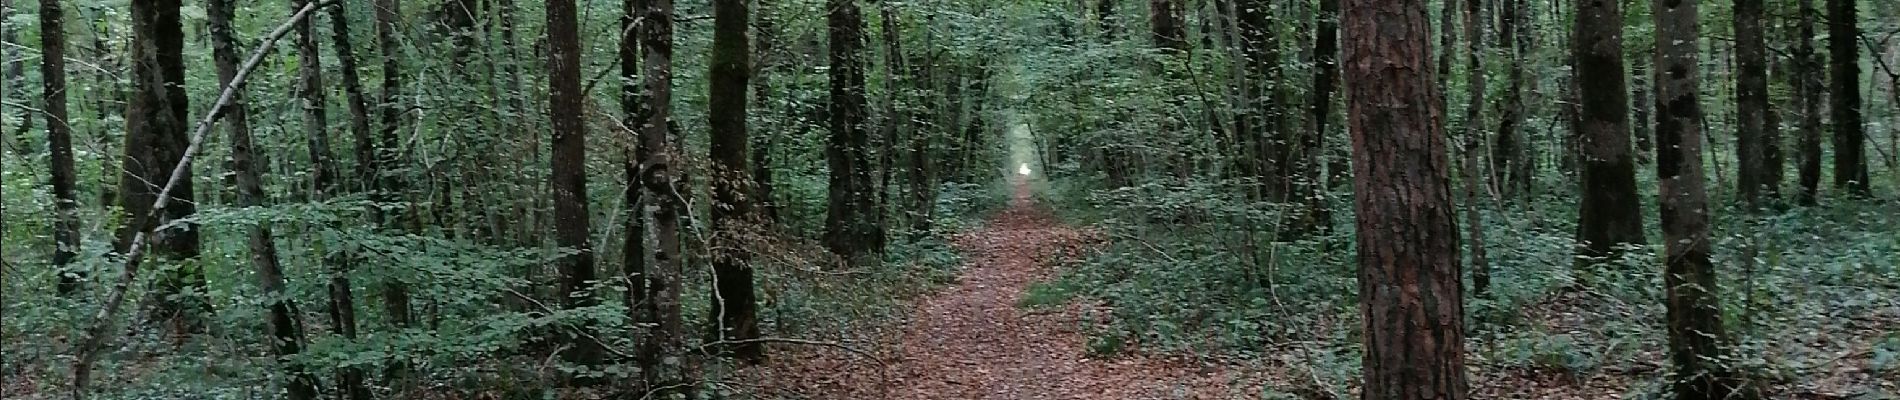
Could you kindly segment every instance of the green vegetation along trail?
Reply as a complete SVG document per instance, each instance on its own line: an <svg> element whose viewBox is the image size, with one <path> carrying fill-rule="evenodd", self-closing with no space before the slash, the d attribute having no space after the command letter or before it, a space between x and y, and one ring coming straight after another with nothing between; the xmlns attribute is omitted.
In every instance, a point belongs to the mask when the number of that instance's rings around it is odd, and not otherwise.
<svg viewBox="0 0 1900 400"><path fill-rule="evenodd" d="M1135 355L1095 358L1088 355L1085 336L1077 330L1081 306L1072 305L1062 310L1040 311L1019 309L1017 302L1031 284L1053 278L1052 258L1072 256L1081 251L1089 233L1065 225L1032 201L1026 184L1019 183L1011 206L979 228L957 235L953 241L967 262L955 284L916 300L911 318L884 347L881 364L831 352L794 354L774 361L771 383L776 389L808 398L849 399L1218 399L1234 397L1228 386L1227 373L1218 368L1203 368L1197 363Z"/></svg>

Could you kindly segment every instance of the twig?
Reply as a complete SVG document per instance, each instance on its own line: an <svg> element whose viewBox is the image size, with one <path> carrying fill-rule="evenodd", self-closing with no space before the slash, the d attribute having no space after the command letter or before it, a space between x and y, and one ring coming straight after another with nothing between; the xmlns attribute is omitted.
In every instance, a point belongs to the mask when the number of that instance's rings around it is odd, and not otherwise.
<svg viewBox="0 0 1900 400"><path fill-rule="evenodd" d="M172 192L179 186L195 155L201 149L205 137L225 107L229 106L249 75L282 37L294 26L316 9L334 4L336 0L327 0L307 4L269 34L240 68L221 94L214 105L199 122L185 150L154 202L147 218L159 218L170 201ZM136 277L141 260L151 236L155 235L155 225L150 229L141 229L135 233L128 246L119 276L104 305L95 315L93 325L85 330L74 351L72 399L84 400L91 371L99 351L108 339L113 317L123 305L126 292Z"/></svg>

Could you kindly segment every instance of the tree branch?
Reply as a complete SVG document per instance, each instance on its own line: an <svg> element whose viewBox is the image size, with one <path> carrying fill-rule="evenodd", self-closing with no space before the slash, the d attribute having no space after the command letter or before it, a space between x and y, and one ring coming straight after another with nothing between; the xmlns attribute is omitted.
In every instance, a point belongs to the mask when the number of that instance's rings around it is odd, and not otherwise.
<svg viewBox="0 0 1900 400"><path fill-rule="evenodd" d="M283 36L316 9L335 4L336 0L309 3L272 31L239 69L231 81L223 90L216 103L198 123L184 152L157 196L150 213L151 218L158 218L172 199L171 194L180 184L195 155L203 145L204 139L226 107L230 105L250 74ZM85 330L74 351L72 399L85 400L91 370L101 347L109 340L113 317L123 305L126 292L136 277L147 243L155 233L156 227L149 229L142 229L135 233L127 249L121 270L104 306L94 316L92 326Z"/></svg>

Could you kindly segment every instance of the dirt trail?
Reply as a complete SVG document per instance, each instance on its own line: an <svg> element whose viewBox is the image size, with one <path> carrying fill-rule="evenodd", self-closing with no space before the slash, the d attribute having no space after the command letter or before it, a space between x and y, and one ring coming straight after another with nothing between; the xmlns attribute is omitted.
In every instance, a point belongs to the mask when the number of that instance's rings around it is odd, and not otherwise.
<svg viewBox="0 0 1900 400"><path fill-rule="evenodd" d="M1084 336L1077 331L1079 306L1063 311L1028 311L1017 307L1018 300L1032 283L1049 280L1056 274L1045 261L1072 251L1086 238L1085 233L1063 225L1031 200L1026 185L1019 184L1010 208L979 228L952 239L967 261L960 279L952 286L919 299L909 323L898 328L881 375L877 364L840 355L800 351L777 358L769 369L768 385L790 398L851 399L1217 399L1235 397L1228 394L1226 374L1213 367L1205 368L1185 362L1126 355L1107 359L1088 358Z"/></svg>

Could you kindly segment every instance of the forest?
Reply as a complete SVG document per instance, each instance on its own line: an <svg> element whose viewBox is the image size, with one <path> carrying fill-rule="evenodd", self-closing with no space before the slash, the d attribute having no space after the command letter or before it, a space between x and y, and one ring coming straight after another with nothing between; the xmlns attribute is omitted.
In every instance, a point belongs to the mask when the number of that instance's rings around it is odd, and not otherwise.
<svg viewBox="0 0 1900 400"><path fill-rule="evenodd" d="M1364 399L1900 400L1900 0L0 0L0 398L13 399Z"/></svg>

